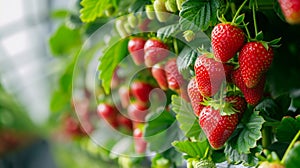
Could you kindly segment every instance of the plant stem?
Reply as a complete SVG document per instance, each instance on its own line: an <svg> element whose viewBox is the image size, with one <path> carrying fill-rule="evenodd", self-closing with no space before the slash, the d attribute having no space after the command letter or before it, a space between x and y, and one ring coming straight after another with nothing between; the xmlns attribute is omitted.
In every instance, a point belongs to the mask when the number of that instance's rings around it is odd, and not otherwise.
<svg viewBox="0 0 300 168"><path fill-rule="evenodd" d="M251 36L248 28L246 23L243 21L243 24L245 28L248 38L249 39L251 39Z"/></svg>
<svg viewBox="0 0 300 168"><path fill-rule="evenodd" d="M177 39L175 37L173 40L174 51L176 55L177 57L179 53L178 52L178 48Z"/></svg>
<svg viewBox="0 0 300 168"><path fill-rule="evenodd" d="M233 18L231 24L233 24L234 23L236 18L239 14L245 4L246 4L247 0L244 0L244 1L238 9Z"/></svg>
<svg viewBox="0 0 300 168"><path fill-rule="evenodd" d="M272 136L271 132L272 134L271 129L271 128L272 127L267 126L263 127L262 132L262 146L263 148L267 148L271 143L271 134Z"/></svg>
<svg viewBox="0 0 300 168"><path fill-rule="evenodd" d="M253 21L254 23L255 37L257 36L257 28L256 15L255 10L256 12L256 6L254 2L252 5Z"/></svg>
<svg viewBox="0 0 300 168"><path fill-rule="evenodd" d="M284 163L286 159L289 152L292 148L299 137L300 135L300 129L293 139L287 149L281 161L282 165Z"/></svg>

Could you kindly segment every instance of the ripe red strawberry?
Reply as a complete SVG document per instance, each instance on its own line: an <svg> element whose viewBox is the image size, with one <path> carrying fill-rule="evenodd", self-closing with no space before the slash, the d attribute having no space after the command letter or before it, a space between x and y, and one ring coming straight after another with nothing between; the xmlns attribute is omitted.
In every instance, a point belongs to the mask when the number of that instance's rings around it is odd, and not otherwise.
<svg viewBox="0 0 300 168"><path fill-rule="evenodd" d="M153 86L145 82L141 81L134 81L131 85L131 91L134 97L139 101L143 103L147 103L149 100L149 95L151 91L153 88Z"/></svg>
<svg viewBox="0 0 300 168"><path fill-rule="evenodd" d="M97 108L97 112L98 116L107 121L113 128L117 128L118 126L117 117L118 113L117 109L113 106L106 103L103 103L99 104Z"/></svg>
<svg viewBox="0 0 300 168"><path fill-rule="evenodd" d="M121 86L118 91L118 92L120 99L121 104L123 108L127 108L130 102L130 95L131 97L130 93L130 89L129 88L125 86Z"/></svg>
<svg viewBox="0 0 300 168"><path fill-rule="evenodd" d="M300 24L300 1L298 0L278 0L279 3L283 14L284 14L286 21L291 24Z"/></svg>
<svg viewBox="0 0 300 168"><path fill-rule="evenodd" d="M146 42L146 40L142 38L138 37L133 37L135 38L130 39L128 43L128 48L129 52L131 55L133 60L136 65L140 65L144 63L144 46Z"/></svg>
<svg viewBox="0 0 300 168"><path fill-rule="evenodd" d="M245 99L243 97L235 95L231 95L233 96L226 96L225 101L229 103L231 103L233 108L238 111L238 114L240 120L242 116L245 111L246 111L247 107L247 103Z"/></svg>
<svg viewBox="0 0 300 168"><path fill-rule="evenodd" d="M232 58L239 50L243 45L245 40L245 36L243 30L229 23L220 23L214 27L212 31L211 37L212 43L212 48L214 52L216 60L223 62L226 62Z"/></svg>
<svg viewBox="0 0 300 168"><path fill-rule="evenodd" d="M134 121L137 122L145 122L145 118L148 113L148 107L145 105L141 104L137 102L134 102L129 105L127 110L129 118Z"/></svg>
<svg viewBox="0 0 300 168"><path fill-rule="evenodd" d="M124 128L129 131L132 131L133 130L133 126L132 121L128 118L121 114L120 113L117 117L117 119L119 126Z"/></svg>
<svg viewBox="0 0 300 168"><path fill-rule="evenodd" d="M146 66L150 67L166 58L169 54L169 51L168 46L161 41L157 39L153 38L147 40L144 46L144 48L145 56L144 54L145 64Z"/></svg>
<svg viewBox="0 0 300 168"><path fill-rule="evenodd" d="M243 93L246 100L250 105L254 105L258 104L261 99L263 95L264 88L265 82L265 76L263 76L259 83L253 88L248 88L245 84L243 80L242 74L240 69L236 69L232 74L232 78L233 82L241 91Z"/></svg>
<svg viewBox="0 0 300 168"><path fill-rule="evenodd" d="M168 85L170 89L175 91L179 91L182 86L183 88L183 84L184 86L185 81L181 73L179 73L176 61L176 58L170 58L165 65L165 69Z"/></svg>
<svg viewBox="0 0 300 168"><path fill-rule="evenodd" d="M233 114L229 115L221 116L220 112L221 111L210 106L205 106L202 110L199 117L199 123L207 138L212 148L217 149L221 148L236 128L237 125L239 121L238 113Z"/></svg>
<svg viewBox="0 0 300 168"><path fill-rule="evenodd" d="M194 68L196 74L196 78L198 86L200 92L204 97L208 97L212 96L218 92L223 81L225 80L227 72L226 71L232 69L228 67L228 65L218 62L212 58L208 58L206 54L203 55L198 57L195 63Z"/></svg>
<svg viewBox="0 0 300 168"><path fill-rule="evenodd" d="M248 42L248 43L244 45L240 52L239 57L239 63L244 83L248 88L252 88L256 86L259 82L261 78L261 77L269 68L272 62L273 58L273 49L270 47L268 47L268 51L261 42Z"/></svg>
<svg viewBox="0 0 300 168"><path fill-rule="evenodd" d="M144 139L143 137L143 133L141 129L142 128L135 128L133 132L134 145L136 153L140 154L145 153L147 147L147 143Z"/></svg>
<svg viewBox="0 0 300 168"><path fill-rule="evenodd" d="M193 108L194 113L196 116L200 116L199 115L201 111L205 106L200 103L202 103L204 98L201 94L198 88L198 86L197 82L195 78L192 78L189 83L187 89L188 94Z"/></svg>
<svg viewBox="0 0 300 168"><path fill-rule="evenodd" d="M165 71L164 68L165 67L161 64L156 64L152 67L151 72L152 70L152 75L157 82L161 89L163 90L167 90L168 88L168 84Z"/></svg>

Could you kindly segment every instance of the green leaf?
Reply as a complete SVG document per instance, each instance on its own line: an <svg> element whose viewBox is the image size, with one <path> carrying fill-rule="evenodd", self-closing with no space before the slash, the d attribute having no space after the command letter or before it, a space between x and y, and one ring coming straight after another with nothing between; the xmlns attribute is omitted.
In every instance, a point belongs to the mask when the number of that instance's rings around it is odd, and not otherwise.
<svg viewBox="0 0 300 168"><path fill-rule="evenodd" d="M71 97L60 89L61 90L56 90L52 93L50 103L50 110L53 112L61 112L66 109L67 109L68 105L70 104L71 98Z"/></svg>
<svg viewBox="0 0 300 168"><path fill-rule="evenodd" d="M261 131L260 131L265 120L260 116L259 115L257 111L254 111L252 115L250 117L249 121L248 121L239 135L238 139L237 140L237 145L238 143L237 149L239 153L250 153L250 149L256 147L257 145L257 143L256 143L262 136Z"/></svg>
<svg viewBox="0 0 300 168"><path fill-rule="evenodd" d="M167 38L171 36L174 36L180 32L182 31L179 28L180 25L178 24L173 24L171 25L170 25L163 27L159 29L158 29L157 33L157 37L161 39L163 39Z"/></svg>
<svg viewBox="0 0 300 168"><path fill-rule="evenodd" d="M90 22L94 21L97 17L101 17L102 16L104 11L110 3L110 1L108 0L82 0L80 4L84 7L80 10L81 15L80 16L80 17L83 22Z"/></svg>
<svg viewBox="0 0 300 168"><path fill-rule="evenodd" d="M228 162L232 164L242 164L246 166L253 166L257 164L258 163L258 159L255 157L255 153L260 151L263 149L259 148L256 148L251 150L251 153L245 154L246 153L240 154L237 149L237 145L235 141L231 141L233 142L229 142L225 147L224 152Z"/></svg>
<svg viewBox="0 0 300 168"><path fill-rule="evenodd" d="M288 116L289 117L284 117L281 121L280 125L277 127L276 132L276 138L281 142L291 142L294 137L300 129L300 116L298 116L295 118L290 117Z"/></svg>
<svg viewBox="0 0 300 168"><path fill-rule="evenodd" d="M51 13L51 18L56 19L66 18L69 14L70 12L69 11L64 9L59 9L61 10L56 10L52 12Z"/></svg>
<svg viewBox="0 0 300 168"><path fill-rule="evenodd" d="M211 26L214 25L218 22L217 15L217 11L220 7L221 5L221 1L219 0L213 0L209 1L205 0L186 0L182 5L182 9L180 12L180 21L181 29L184 30L193 30L195 31L200 30L204 31L208 29L210 25Z"/></svg>
<svg viewBox="0 0 300 168"><path fill-rule="evenodd" d="M266 120L270 120L271 121L275 119L280 120L282 117L283 112L282 112L280 108L277 104L273 99L265 99L255 107L255 111L259 111L260 113Z"/></svg>
<svg viewBox="0 0 300 168"><path fill-rule="evenodd" d="M174 95L173 94L171 98L172 100L172 109L176 114L176 118L179 124L180 129L182 130L186 137L197 137L197 139L202 131L199 125L198 120L194 114L193 111L191 104L187 102L183 99L178 96Z"/></svg>
<svg viewBox="0 0 300 168"><path fill-rule="evenodd" d="M288 154L288 155L285 161L285 166L288 168L297 168L299 167L300 159L300 143L298 143L300 142L296 143L294 147L292 148Z"/></svg>
<svg viewBox="0 0 300 168"><path fill-rule="evenodd" d="M60 56L69 54L78 47L80 47L82 43L81 35L79 29L71 29L64 24L63 23L51 37L50 36L49 42L50 48L52 53L56 56Z"/></svg>
<svg viewBox="0 0 300 168"><path fill-rule="evenodd" d="M193 64L198 56L198 52L196 50L192 49L189 47L185 47L181 52L179 55L177 60L178 64L178 70L181 72L186 69Z"/></svg>
<svg viewBox="0 0 300 168"><path fill-rule="evenodd" d="M180 152L187 154L189 157L196 158L204 158L205 156L206 151L208 150L210 146L208 142L209 141L203 140L205 141L200 141L192 142L188 140L184 140L186 141L174 141L172 144L175 148L177 150Z"/></svg>
<svg viewBox="0 0 300 168"><path fill-rule="evenodd" d="M113 44L111 45L113 46L109 46L103 56L99 58L100 63L98 67L99 73L99 79L102 80L102 85L104 89L106 94L108 94L110 91L110 87L111 81L114 71L117 66L121 61L124 57L128 55L128 51L127 47L128 43L128 39L126 38L127 39L122 39Z"/></svg>
<svg viewBox="0 0 300 168"><path fill-rule="evenodd" d="M177 123L174 116L169 112L165 111L164 111L160 114L154 113L150 114L146 117L147 122L144 129L144 137L145 139L148 143L149 149L152 151L158 152L162 152L170 148L171 147L170 143L177 139L179 139L180 134Z"/></svg>

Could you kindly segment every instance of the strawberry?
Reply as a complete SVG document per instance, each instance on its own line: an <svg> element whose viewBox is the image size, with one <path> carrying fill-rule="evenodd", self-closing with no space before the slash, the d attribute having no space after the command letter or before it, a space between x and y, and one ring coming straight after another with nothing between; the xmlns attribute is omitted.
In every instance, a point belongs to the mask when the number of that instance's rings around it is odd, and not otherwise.
<svg viewBox="0 0 300 168"><path fill-rule="evenodd" d="M146 66L150 67L166 58L169 54L168 46L161 41L157 39L153 38L147 40L144 46L144 48L145 56L144 54L145 64Z"/></svg>
<svg viewBox="0 0 300 168"><path fill-rule="evenodd" d="M243 30L229 23L219 23L213 28L211 36L212 46L212 48L214 52L216 60L223 62L226 62L232 58L239 50L243 45L245 40L245 36Z"/></svg>
<svg viewBox="0 0 300 168"><path fill-rule="evenodd" d="M300 1L298 0L278 0L279 3L283 14L284 14L286 21L291 24L300 24Z"/></svg>
<svg viewBox="0 0 300 168"><path fill-rule="evenodd" d="M163 90L167 90L168 88L168 84L165 71L164 69L164 65L160 64L156 64L151 68L152 74L152 75L157 82L161 89Z"/></svg>
<svg viewBox="0 0 300 168"><path fill-rule="evenodd" d="M151 91L153 88L153 86L145 82L141 81L134 81L131 85L131 91L134 97L139 101L143 103L147 103L149 100L149 95Z"/></svg>
<svg viewBox="0 0 300 168"><path fill-rule="evenodd" d="M170 89L175 91L179 91L180 89L184 85L185 81L183 77L179 71L178 70L176 59L177 58L170 58L165 65L165 69L168 85Z"/></svg>
<svg viewBox="0 0 300 168"><path fill-rule="evenodd" d="M210 144L214 149L218 149L222 147L233 132L235 130L238 123L239 119L238 113L233 114L229 115L221 116L220 111L219 109L214 109L214 108L210 106L205 106L202 110L199 117L199 123L206 136L207 137Z"/></svg>
<svg viewBox="0 0 300 168"><path fill-rule="evenodd" d="M216 61L215 59L207 57L206 53L205 55L200 56L197 58L195 63L194 68L196 74L196 78L198 86L200 92L202 96L208 97L212 96L218 92L223 81L225 80L226 76L227 70L231 69L225 63L224 65L221 63Z"/></svg>
<svg viewBox="0 0 300 168"><path fill-rule="evenodd" d="M195 78L192 78L189 83L187 89L189 98L190 98L194 113L196 116L200 116L199 115L201 111L205 106L200 103L202 103L204 98L201 94L198 88L198 86L197 82Z"/></svg>
<svg viewBox="0 0 300 168"><path fill-rule="evenodd" d="M117 117L118 113L117 109L113 106L106 103L103 103L99 104L97 108L97 112L98 116L105 120L114 128L117 128L118 126Z"/></svg>
<svg viewBox="0 0 300 168"><path fill-rule="evenodd" d="M120 99L121 104L123 108L127 108L130 102L130 95L131 97L130 93L130 89L129 88L125 86L121 86L118 91L118 92Z"/></svg>
<svg viewBox="0 0 300 168"><path fill-rule="evenodd" d="M247 103L245 99L243 97L235 95L231 95L233 96L226 96L225 101L230 103L231 105L232 103L232 107L238 112L239 119L241 119L244 112L246 111L247 107Z"/></svg>
<svg viewBox="0 0 300 168"><path fill-rule="evenodd" d="M259 168L284 168L286 167L279 162L271 162L265 161L261 163L258 167Z"/></svg>
<svg viewBox="0 0 300 168"><path fill-rule="evenodd" d="M146 42L146 40L142 38L138 37L133 37L135 38L130 39L128 43L128 50L131 55L133 60L136 65L142 65L144 62L144 46Z"/></svg>
<svg viewBox="0 0 300 168"><path fill-rule="evenodd" d="M243 93L246 100L250 105L254 105L258 104L263 95L264 88L265 82L265 76L263 76L259 83L253 88L248 88L245 84L243 80L242 74L240 69L236 69L232 74L232 80L233 82L241 91Z"/></svg>
<svg viewBox="0 0 300 168"><path fill-rule="evenodd" d="M238 59L243 79L243 80L245 84L248 88L252 88L256 86L259 82L264 73L268 70L272 62L273 58L273 49L269 46L267 50L261 42L248 42L248 43L244 45L240 52L239 57Z"/></svg>
<svg viewBox="0 0 300 168"><path fill-rule="evenodd" d="M145 153L147 147L147 143L144 139L143 137L143 133L141 128L135 128L133 132L134 145L136 153L140 154Z"/></svg>
<svg viewBox="0 0 300 168"><path fill-rule="evenodd" d="M137 102L133 102L133 103L129 105L127 109L128 115L130 119L136 122L145 122L145 118L148 113L148 107L145 105L141 104Z"/></svg>
<svg viewBox="0 0 300 168"><path fill-rule="evenodd" d="M153 5L157 20L160 22L166 22L170 16L170 12L169 14L168 12L165 5L166 0L154 0Z"/></svg>
<svg viewBox="0 0 300 168"><path fill-rule="evenodd" d="M121 114L120 113L117 117L117 119L119 126L124 128L129 131L132 131L133 129L132 121L128 118Z"/></svg>

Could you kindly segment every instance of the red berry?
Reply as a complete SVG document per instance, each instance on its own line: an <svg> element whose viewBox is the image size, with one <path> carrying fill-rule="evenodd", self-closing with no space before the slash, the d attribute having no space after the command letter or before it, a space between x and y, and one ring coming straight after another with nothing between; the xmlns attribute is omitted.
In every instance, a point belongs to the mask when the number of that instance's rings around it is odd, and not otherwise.
<svg viewBox="0 0 300 168"><path fill-rule="evenodd" d="M194 113L196 116L200 116L199 115L201 111L205 106L201 104L203 102L204 98L201 94L198 88L198 86L197 82L195 78L192 78L189 83L188 86L187 90L188 92L189 98L190 98Z"/></svg>
<svg viewBox="0 0 300 168"><path fill-rule="evenodd" d="M146 40L142 38L138 37L135 37L130 40L129 40L128 44L128 48L129 52L131 55L133 60L136 65L142 65L144 62L144 47Z"/></svg>
<svg viewBox="0 0 300 168"><path fill-rule="evenodd" d="M247 108L247 104L246 100L242 97L240 96L234 95L232 96L227 96L225 99L226 102L231 103L233 108L238 111L239 120L240 119L241 119L243 114L246 110Z"/></svg>
<svg viewBox="0 0 300 168"><path fill-rule="evenodd" d="M130 89L129 88L125 86L121 86L118 91L118 92L120 99L121 104L123 108L127 108L130 102L130 95L131 97L130 93Z"/></svg>
<svg viewBox="0 0 300 168"><path fill-rule="evenodd" d="M271 162L265 161L261 163L260 164L258 167L259 168L284 168L286 167L279 162Z"/></svg>
<svg viewBox="0 0 300 168"><path fill-rule="evenodd" d="M157 39L152 38L147 40L144 46L144 48L145 56L144 54L145 64L146 66L150 67L166 58L169 54L168 46L161 41Z"/></svg>
<svg viewBox="0 0 300 168"><path fill-rule="evenodd" d="M165 67L161 64L156 64L152 67L151 72L152 70L152 75L157 82L161 89L163 90L167 90L168 88L168 84L165 71L164 68Z"/></svg>
<svg viewBox="0 0 300 168"><path fill-rule="evenodd" d="M245 36L242 29L241 29L236 26L232 25L228 23L220 23L214 27L212 31L211 37L212 43L212 48L214 52L216 60L223 62L226 62L232 58L239 50L243 45L244 44Z"/></svg>
<svg viewBox="0 0 300 168"><path fill-rule="evenodd" d="M212 58L209 58L205 55L203 55L198 57L195 63L194 68L196 74L196 78L198 86L200 92L202 96L209 97L215 95L219 90L222 83L225 80L226 76L226 70L231 68L227 68L228 65L223 64L219 62L218 62Z"/></svg>
<svg viewBox="0 0 300 168"><path fill-rule="evenodd" d="M286 21L291 24L300 24L300 1L298 0L278 0L279 3L283 14L284 14Z"/></svg>
<svg viewBox="0 0 300 168"><path fill-rule="evenodd" d="M242 75L245 84L248 88L252 88L254 87L260 82L261 78L264 74L269 68L272 62L273 58L273 49L270 47L268 47L268 51L261 42L248 42L241 50L239 56L239 62Z"/></svg>
<svg viewBox="0 0 300 168"><path fill-rule="evenodd" d="M222 147L231 135L236 128L237 124L238 124L239 118L237 113L229 115L221 116L220 114L220 110L214 108L210 106L205 106L202 110L199 117L199 123L206 136L207 137L210 144L214 149L218 149Z"/></svg>
<svg viewBox="0 0 300 168"><path fill-rule="evenodd" d="M152 85L149 84L145 82L141 81L134 81L131 85L131 91L134 97L139 101L143 103L147 103L149 100L149 95L152 89L153 89Z"/></svg>
<svg viewBox="0 0 300 168"><path fill-rule="evenodd" d="M180 88L184 86L185 81L183 77L179 71L178 70L177 61L176 63L176 58L171 58L173 59L169 59L165 65L165 69L168 85L170 89L176 91L180 91Z"/></svg>
<svg viewBox="0 0 300 168"><path fill-rule="evenodd" d="M129 118L134 121L137 122L145 122L146 115L148 114L148 107L146 105L140 104L137 102L133 102L133 103L129 105L127 110Z"/></svg>
<svg viewBox="0 0 300 168"><path fill-rule="evenodd" d="M254 105L258 104L261 99L263 95L264 88L265 82L265 76L263 76L259 83L253 88L248 88L245 84L243 80L242 74L240 69L236 69L232 74L232 78L233 82L241 91L243 93L246 100L250 105Z"/></svg>
<svg viewBox="0 0 300 168"><path fill-rule="evenodd" d="M143 137L143 133L141 129L139 128L135 128L133 132L134 144L135 149L136 153L140 154L145 153L147 147L147 143L144 139Z"/></svg>
<svg viewBox="0 0 300 168"><path fill-rule="evenodd" d="M98 105L97 110L98 116L107 121L113 128L117 128L118 126L117 117L118 113L117 109L113 106L106 103L102 103Z"/></svg>
<svg viewBox="0 0 300 168"><path fill-rule="evenodd" d="M132 121L128 118L124 116L121 114L120 113L117 117L117 119L119 126L125 128L127 130L131 131L133 128Z"/></svg>

